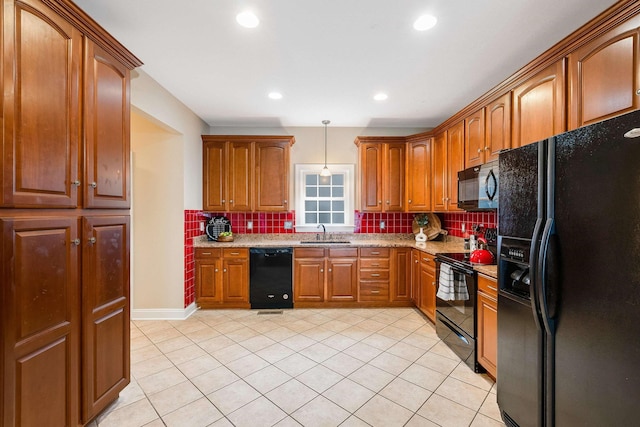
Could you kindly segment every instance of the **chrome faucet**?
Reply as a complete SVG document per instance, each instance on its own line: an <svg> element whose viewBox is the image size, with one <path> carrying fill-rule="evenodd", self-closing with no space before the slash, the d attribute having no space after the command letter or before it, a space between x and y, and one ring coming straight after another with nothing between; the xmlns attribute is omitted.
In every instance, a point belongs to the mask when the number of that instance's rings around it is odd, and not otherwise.
<svg viewBox="0 0 640 427"><path fill-rule="evenodd" d="M323 231L323 240L326 240L326 228L324 224L318 224L317 228L318 228L322 227Z"/></svg>

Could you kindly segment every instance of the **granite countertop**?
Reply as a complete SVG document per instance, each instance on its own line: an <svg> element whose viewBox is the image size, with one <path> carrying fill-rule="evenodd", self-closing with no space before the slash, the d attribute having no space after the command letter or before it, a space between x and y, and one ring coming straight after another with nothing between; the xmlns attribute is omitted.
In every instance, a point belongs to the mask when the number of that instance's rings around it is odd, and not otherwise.
<svg viewBox="0 0 640 427"><path fill-rule="evenodd" d="M315 241L315 233L295 233L293 234L235 234L233 242L218 242L209 240L206 236L195 237L193 242L195 248L222 248L255 247L291 247L296 248L307 247L402 247L415 248L433 255L445 252L465 252L462 238L450 236L443 236L441 240L435 240L424 242L416 242L412 234L327 234L327 240L349 241L349 244L325 242L321 240ZM497 266L475 265L474 270L491 277L497 278ZM314 243L300 243L304 241Z"/></svg>

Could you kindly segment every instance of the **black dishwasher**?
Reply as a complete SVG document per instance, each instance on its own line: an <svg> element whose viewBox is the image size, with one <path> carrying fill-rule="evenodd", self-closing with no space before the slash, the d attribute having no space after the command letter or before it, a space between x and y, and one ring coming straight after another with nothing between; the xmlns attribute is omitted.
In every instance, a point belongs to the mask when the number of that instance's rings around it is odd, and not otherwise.
<svg viewBox="0 0 640 427"><path fill-rule="evenodd" d="M268 309L293 308L292 281L292 265L293 249L289 247L285 248L250 248L250 303L252 309Z"/></svg>

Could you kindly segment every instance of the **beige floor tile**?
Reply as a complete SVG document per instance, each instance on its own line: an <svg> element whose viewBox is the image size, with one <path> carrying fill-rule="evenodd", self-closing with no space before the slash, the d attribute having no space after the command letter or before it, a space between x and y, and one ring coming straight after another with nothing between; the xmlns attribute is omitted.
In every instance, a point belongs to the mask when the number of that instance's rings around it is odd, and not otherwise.
<svg viewBox="0 0 640 427"><path fill-rule="evenodd" d="M151 359L155 357L161 356L164 354L155 346L150 341L148 345L138 349L133 349L132 347L131 354L131 365L142 361Z"/></svg>
<svg viewBox="0 0 640 427"><path fill-rule="evenodd" d="M223 417L223 416L207 398L203 397L170 413L162 417L163 420L167 427L182 427L186 426L193 427L206 427Z"/></svg>
<svg viewBox="0 0 640 427"><path fill-rule="evenodd" d="M233 345L237 345L237 343L223 335L219 335L204 341L199 342L198 345L204 350L210 354L212 354L225 348Z"/></svg>
<svg viewBox="0 0 640 427"><path fill-rule="evenodd" d="M373 333L373 334L365 338L360 342L362 342L378 349L382 350L386 350L396 344L398 341L394 339L377 333Z"/></svg>
<svg viewBox="0 0 640 427"><path fill-rule="evenodd" d="M260 397L239 409L228 415L228 417L235 427L270 427L285 418L288 415L267 399L264 397Z"/></svg>
<svg viewBox="0 0 640 427"><path fill-rule="evenodd" d="M206 396L223 414L227 415L233 412L252 401L260 397L261 394L244 381L236 381Z"/></svg>
<svg viewBox="0 0 640 427"><path fill-rule="evenodd" d="M207 395L228 385L240 379L230 370L224 366L219 367L214 369L201 375L195 377L191 379L193 383L203 394Z"/></svg>
<svg viewBox="0 0 640 427"><path fill-rule="evenodd" d="M100 427L140 427L159 418L158 415L151 404L147 399L143 399L129 405L102 414L98 416L97 420Z"/></svg>
<svg viewBox="0 0 640 427"><path fill-rule="evenodd" d="M351 325L345 322L335 319L333 319L324 324L323 323L323 327L336 333L338 333L350 327Z"/></svg>
<svg viewBox="0 0 640 427"><path fill-rule="evenodd" d="M207 353L192 360L187 361L177 365L178 368L187 378L191 379L195 377L203 374L217 368L221 366L221 363Z"/></svg>
<svg viewBox="0 0 640 427"><path fill-rule="evenodd" d="M318 364L310 359L298 353L296 353L285 358L274 364L277 367L291 376L295 377L312 368Z"/></svg>
<svg viewBox="0 0 640 427"><path fill-rule="evenodd" d="M209 425L208 427L234 427L232 423L226 418L222 418L217 421Z"/></svg>
<svg viewBox="0 0 640 427"><path fill-rule="evenodd" d="M142 427L166 427L166 424L159 418L149 423L144 424L144 426Z"/></svg>
<svg viewBox="0 0 640 427"><path fill-rule="evenodd" d="M395 339L399 341L405 338L410 335L411 331L404 330L394 326L388 326L376 332L379 334L391 338Z"/></svg>
<svg viewBox="0 0 640 427"><path fill-rule="evenodd" d="M187 332L184 332L184 335L195 343L199 343L221 335L218 331L215 330L211 327L205 324L205 328Z"/></svg>
<svg viewBox="0 0 640 427"><path fill-rule="evenodd" d="M341 335L348 337L357 341L361 340L372 334L375 331L369 331L365 329L361 328L357 326L352 326L340 332Z"/></svg>
<svg viewBox="0 0 640 427"><path fill-rule="evenodd" d="M182 333L176 329L169 325L169 328L162 329L149 332L145 332L146 336L157 345L165 341L176 338L184 337Z"/></svg>
<svg viewBox="0 0 640 427"><path fill-rule="evenodd" d="M407 381L401 378L396 378L378 393L382 396L414 412L418 410L426 401L431 396L432 392Z"/></svg>
<svg viewBox="0 0 640 427"><path fill-rule="evenodd" d="M460 363L460 360L456 361L451 359L432 352L427 352L420 358L414 363L431 369L441 373L445 375L449 375Z"/></svg>
<svg viewBox="0 0 640 427"><path fill-rule="evenodd" d="M306 427L335 426L339 425L351 415L349 413L334 403L322 396L319 396L293 413L292 417L301 424Z"/></svg>
<svg viewBox="0 0 640 427"><path fill-rule="evenodd" d="M416 333L412 333L403 339L401 342L412 345L412 346L417 347L423 350L427 351L440 341L436 338L427 337Z"/></svg>
<svg viewBox="0 0 640 427"><path fill-rule="evenodd" d="M415 384L430 391L435 391L440 385L445 380L446 376L438 372L416 364L413 364L399 375L400 378Z"/></svg>
<svg viewBox="0 0 640 427"><path fill-rule="evenodd" d="M185 362L191 361L206 354L206 353L202 348L195 344L191 344L179 349L177 349L171 352L165 352L167 358L171 360L171 362L177 366Z"/></svg>
<svg viewBox="0 0 640 427"><path fill-rule="evenodd" d="M378 321L371 319L367 319L363 321L358 323L357 325L360 329L371 332L376 332L388 326L388 325L389 324Z"/></svg>
<svg viewBox="0 0 640 427"><path fill-rule="evenodd" d="M292 337L298 334L298 333L287 328L282 326L278 327L278 328L267 331L262 335L264 335L272 339L277 342L280 342L287 339Z"/></svg>
<svg viewBox="0 0 640 427"><path fill-rule="evenodd" d="M303 383L320 394L344 378L343 376L321 365L318 365L301 374L296 377L299 381Z"/></svg>
<svg viewBox="0 0 640 427"><path fill-rule="evenodd" d="M176 330L180 335L173 338L168 339L164 341L156 343L157 347L165 354L187 347L194 343L186 337L180 332Z"/></svg>
<svg viewBox="0 0 640 427"><path fill-rule="evenodd" d="M355 358L344 353L339 353L334 356L324 361L322 364L332 370L344 376L348 376L356 370L365 365L365 363Z"/></svg>
<svg viewBox="0 0 640 427"><path fill-rule="evenodd" d="M184 320L168 321L172 326L179 331L184 334L204 329L205 329L209 326L204 323L196 318L191 318Z"/></svg>
<svg viewBox="0 0 640 427"><path fill-rule="evenodd" d="M258 351L268 347L276 343L277 342L272 339L262 335L257 336L253 337L239 343L245 348L252 352Z"/></svg>
<svg viewBox="0 0 640 427"><path fill-rule="evenodd" d="M357 341L348 337L344 336L340 334L336 334L326 339L322 340L322 343L326 345L339 351L341 351L357 343Z"/></svg>
<svg viewBox="0 0 640 427"><path fill-rule="evenodd" d="M348 376L348 378L369 389L377 393L393 380L394 376L380 369L370 365L365 365Z"/></svg>
<svg viewBox="0 0 640 427"><path fill-rule="evenodd" d="M362 342L359 342L344 350L343 352L364 362L368 362L383 352L381 350Z"/></svg>
<svg viewBox="0 0 640 427"><path fill-rule="evenodd" d="M144 392L140 387L138 383L134 378L131 381L119 395L116 401L111 405L114 409L125 406L138 401L142 399L146 399L146 396Z"/></svg>
<svg viewBox="0 0 640 427"><path fill-rule="evenodd" d="M381 369L393 375L397 376L413 363L407 360L394 355L390 353L385 352L370 361L369 364L376 367Z"/></svg>
<svg viewBox="0 0 640 427"><path fill-rule="evenodd" d="M299 353L308 358L318 363L322 362L338 353L338 350L321 343L316 343L312 345L303 349Z"/></svg>
<svg viewBox="0 0 640 427"><path fill-rule="evenodd" d="M389 325L408 332L410 335L414 331L420 328L424 325L424 322L420 320L416 320L405 317Z"/></svg>
<svg viewBox="0 0 640 427"><path fill-rule="evenodd" d="M245 381L261 393L264 394L284 383L290 380L291 376L274 366L268 366L246 377L245 376Z"/></svg>
<svg viewBox="0 0 640 427"><path fill-rule="evenodd" d="M365 317L364 317L359 314L355 314L354 310L350 312L348 311L347 310L344 314L340 314L338 315L333 319L352 325L352 326L357 324L365 320Z"/></svg>
<svg viewBox="0 0 640 427"><path fill-rule="evenodd" d="M432 422L424 418L419 415L415 414L409 421L405 426L406 427L439 427L439 425Z"/></svg>
<svg viewBox="0 0 640 427"><path fill-rule="evenodd" d="M318 396L318 393L296 379L292 379L270 391L265 396L289 415L295 411Z"/></svg>
<svg viewBox="0 0 640 427"><path fill-rule="evenodd" d="M446 344L441 341L440 341L432 347L429 351L451 359L457 361L461 360L460 359Z"/></svg>
<svg viewBox="0 0 640 427"><path fill-rule="evenodd" d="M154 394L149 395L148 398L160 416L166 415L205 396L189 381L184 382L158 392Z"/></svg>
<svg viewBox="0 0 640 427"><path fill-rule="evenodd" d="M254 354L251 354L235 360L225 365L226 366L237 375L242 378L243 378L270 365L270 363L261 358Z"/></svg>
<svg viewBox="0 0 640 427"><path fill-rule="evenodd" d="M425 350L403 342L399 342L385 351L387 352L413 362L421 357L425 352Z"/></svg>
<svg viewBox="0 0 640 427"><path fill-rule="evenodd" d="M358 410L354 415L373 426L398 427L402 426L413 416L413 412L391 401L380 395L376 395Z"/></svg>
<svg viewBox="0 0 640 427"><path fill-rule="evenodd" d="M341 424L340 423L340 427L370 427L370 424L366 423L355 416L352 415L345 421Z"/></svg>
<svg viewBox="0 0 640 427"><path fill-rule="evenodd" d="M131 373L136 379L140 379L156 373L174 367L173 363L164 355L161 355L156 357L135 363L131 364Z"/></svg>
<svg viewBox="0 0 640 427"><path fill-rule="evenodd" d="M471 424L471 427L503 427L506 425L501 421L499 421L492 418L479 413L476 416Z"/></svg>
<svg viewBox="0 0 640 427"><path fill-rule="evenodd" d="M322 325L326 323L331 320L332 320L332 317L326 315L321 313L316 313L318 314L314 314L305 317L305 321L312 323L317 326Z"/></svg>
<svg viewBox="0 0 640 427"><path fill-rule="evenodd" d="M160 320L135 320L134 323L139 330L146 334L157 332L173 328L172 324L168 321Z"/></svg>
<svg viewBox="0 0 640 427"><path fill-rule="evenodd" d="M153 394L185 381L188 379L176 368L171 366L171 368L163 370L138 380L138 383L143 391L148 395Z"/></svg>
<svg viewBox="0 0 640 427"><path fill-rule="evenodd" d="M277 343L270 346L255 352L255 354L267 361L273 364L295 353L293 350L279 343Z"/></svg>
<svg viewBox="0 0 640 427"><path fill-rule="evenodd" d="M245 327L229 332L225 333L224 335L238 343L240 343L254 337L263 336L259 332L249 327Z"/></svg>
<svg viewBox="0 0 640 427"><path fill-rule="evenodd" d="M243 319L242 322L245 326L247 326L259 333L263 335L267 332L276 329L280 327L277 323L265 318L261 320L256 316L256 321L249 321L249 319Z"/></svg>
<svg viewBox="0 0 640 427"><path fill-rule="evenodd" d="M144 348L148 346L153 346L154 348L156 347L152 345L153 343L146 335L142 335L131 339L130 342L130 346L132 351Z"/></svg>
<svg viewBox="0 0 640 427"><path fill-rule="evenodd" d="M298 333L299 333L303 332L318 326L314 324L303 319L299 320L296 320L292 322L287 324L287 327L292 330Z"/></svg>
<svg viewBox="0 0 640 427"><path fill-rule="evenodd" d="M310 338L300 334L298 334L283 340L279 343L288 347L297 352L316 343L316 341Z"/></svg>
<svg viewBox="0 0 640 427"><path fill-rule="evenodd" d="M494 419L501 422L502 420L500 411L499 407L497 403L496 395L490 392L485 399L485 400L480 408L479 413Z"/></svg>
<svg viewBox="0 0 640 427"><path fill-rule="evenodd" d="M486 374L477 374L472 371L467 365L463 363L459 363L458 365L451 374L451 377L458 379L481 389L489 391L493 387L494 381Z"/></svg>
<svg viewBox="0 0 640 427"><path fill-rule="evenodd" d="M326 328L322 325L302 332L301 334L306 336L317 341L321 341L331 336L336 334L336 332Z"/></svg>
<svg viewBox="0 0 640 427"><path fill-rule="evenodd" d="M469 426L474 418L476 413L475 411L456 403L434 393L418 411L417 414L443 427L456 427Z"/></svg>
<svg viewBox="0 0 640 427"><path fill-rule="evenodd" d="M243 325L239 322L229 319L228 321L221 323L215 324L214 329L223 334L230 333L238 330L244 328L244 325Z"/></svg>
<svg viewBox="0 0 640 427"><path fill-rule="evenodd" d="M302 425L296 421L292 417L288 416L273 426L276 427L299 427Z"/></svg>
<svg viewBox="0 0 640 427"><path fill-rule="evenodd" d="M346 410L353 413L376 394L374 392L347 378L346 378L331 387L322 394L326 397Z"/></svg>
<svg viewBox="0 0 640 427"><path fill-rule="evenodd" d="M234 344L223 348L209 353L219 361L224 364L229 363L246 356L252 354L252 352L239 344Z"/></svg>

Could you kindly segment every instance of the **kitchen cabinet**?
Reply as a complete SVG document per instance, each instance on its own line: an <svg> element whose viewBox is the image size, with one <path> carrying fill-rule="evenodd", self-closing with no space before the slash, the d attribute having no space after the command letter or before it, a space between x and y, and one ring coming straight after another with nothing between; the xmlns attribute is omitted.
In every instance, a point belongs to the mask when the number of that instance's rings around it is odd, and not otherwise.
<svg viewBox="0 0 640 427"><path fill-rule="evenodd" d="M568 130L573 129L638 109L638 83L640 79L638 59L639 51L639 35L640 17L636 16L583 45L568 55L568 83L569 89Z"/></svg>
<svg viewBox="0 0 640 427"><path fill-rule="evenodd" d="M420 308L421 298L420 276L421 270L420 257L422 252L418 249L411 249L411 299L415 306Z"/></svg>
<svg viewBox="0 0 640 427"><path fill-rule="evenodd" d="M287 211L289 207L289 190L290 148L296 140L291 136L253 136L231 135L203 135L203 207L205 211L240 212L263 211Z"/></svg>
<svg viewBox="0 0 640 427"><path fill-rule="evenodd" d="M478 362L485 368L490 375L496 378L497 372L497 301L497 280L478 273L477 326L478 330L477 351Z"/></svg>
<svg viewBox="0 0 640 427"><path fill-rule="evenodd" d="M196 303L202 308L249 308L249 252L247 248L195 248L195 267Z"/></svg>
<svg viewBox="0 0 640 427"><path fill-rule="evenodd" d="M357 300L357 276L358 272L357 267L358 263L357 252L357 248L330 248L327 261L327 301L341 302L351 302Z"/></svg>
<svg viewBox="0 0 640 427"><path fill-rule="evenodd" d="M482 163L497 160L500 151L511 148L511 94L507 93L490 102L485 108L485 147L482 153L484 157Z"/></svg>
<svg viewBox="0 0 640 427"><path fill-rule="evenodd" d="M315 247L311 248L294 248L294 304L305 303L345 302L355 302L357 298L357 248L326 248Z"/></svg>
<svg viewBox="0 0 640 427"><path fill-rule="evenodd" d="M513 90L513 113L512 146L515 148L553 136L566 131L565 104L565 60L560 60L531 77Z"/></svg>
<svg viewBox="0 0 640 427"><path fill-rule="evenodd" d="M406 192L406 210L409 212L427 212L431 210L432 174L431 168L432 154L432 144L433 138L429 137L424 134L420 134L407 138L406 153L406 180L405 184Z"/></svg>
<svg viewBox="0 0 640 427"><path fill-rule="evenodd" d="M483 164L485 158L484 154L488 147L485 142L485 110L483 107L466 118L465 117L464 124L465 128L464 132L465 150L465 168L469 168L473 166L477 166Z"/></svg>
<svg viewBox="0 0 640 427"><path fill-rule="evenodd" d="M361 212L402 212L404 208L405 156L406 144L404 137L357 137L354 144L358 145L360 165L360 182Z"/></svg>
<svg viewBox="0 0 640 427"><path fill-rule="evenodd" d="M429 253L422 252L420 255L420 285L421 289L420 294L420 301L419 308L431 321L435 323L436 297L437 287L435 257Z"/></svg>
<svg viewBox="0 0 640 427"><path fill-rule="evenodd" d="M433 161L432 165L433 169L432 206L432 211L458 211L457 204L458 193L457 182L457 172L464 169L464 120L451 127L444 132L435 135L433 147Z"/></svg>
<svg viewBox="0 0 640 427"><path fill-rule="evenodd" d="M363 247L359 249L360 262L359 301L389 301L390 291L390 248L380 247Z"/></svg>
<svg viewBox="0 0 640 427"><path fill-rule="evenodd" d="M432 161L432 207L433 211L441 212L447 210L448 179L447 166L447 130L435 135L433 142Z"/></svg>
<svg viewBox="0 0 640 427"><path fill-rule="evenodd" d="M390 269L391 273L390 288L390 301L411 301L412 297L411 274L411 248L391 248L391 264Z"/></svg>

